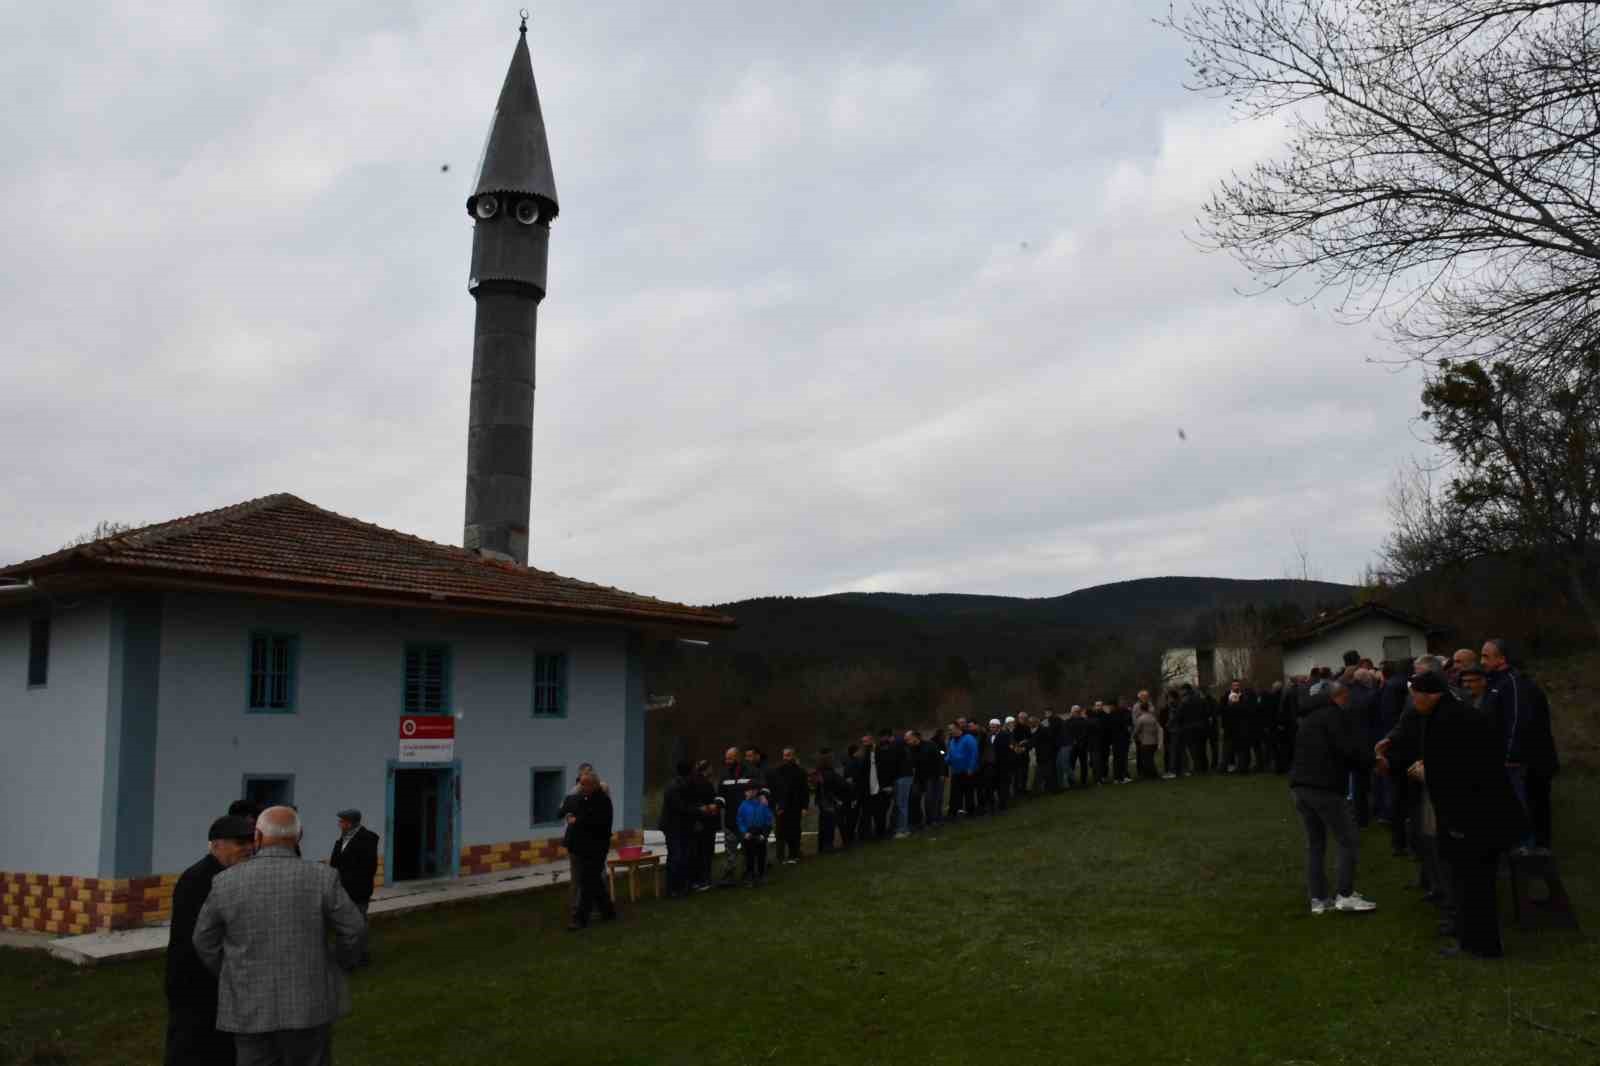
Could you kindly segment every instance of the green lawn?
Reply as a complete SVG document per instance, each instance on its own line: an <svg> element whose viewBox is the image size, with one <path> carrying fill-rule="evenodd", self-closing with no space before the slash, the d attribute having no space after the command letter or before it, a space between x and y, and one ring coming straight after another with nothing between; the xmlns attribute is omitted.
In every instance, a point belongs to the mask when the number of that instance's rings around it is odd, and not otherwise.
<svg viewBox="0 0 1600 1066"><path fill-rule="evenodd" d="M1594 1063L1600 1060L1600 953L1590 938L1507 932L1508 959L1498 964L1438 959L1433 911L1405 889L1413 867L1390 857L1384 828L1367 831L1359 886L1381 906L1373 915L1308 915L1300 886L1301 840L1281 777L1145 783L1035 801L1002 818L775 871L769 886L624 908L623 921L575 935L563 931L562 892L545 892L405 916L375 925L376 966L355 978L355 1013L336 1027L337 1061L346 1064L581 1062L696 1063L1394 1063ZM0 1062L157 1063L163 1022L159 960L83 972L33 953L0 952ZM1569 889L1582 907L1600 888L1600 777L1570 774L1557 781L1557 830Z"/></svg>

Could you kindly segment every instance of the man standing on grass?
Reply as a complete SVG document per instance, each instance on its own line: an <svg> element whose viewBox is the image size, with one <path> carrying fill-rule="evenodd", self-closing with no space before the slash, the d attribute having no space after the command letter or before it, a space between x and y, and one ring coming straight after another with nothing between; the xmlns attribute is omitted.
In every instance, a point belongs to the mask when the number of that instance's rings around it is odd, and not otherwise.
<svg viewBox="0 0 1600 1066"><path fill-rule="evenodd" d="M192 941L200 911L207 900L216 876L251 856L255 829L251 820L238 815L216 819L209 829L207 855L182 873L173 891L169 941L166 956L165 988L168 1005L164 1066L232 1066L236 1058L233 1035L217 1030L218 978L203 965Z"/></svg>
<svg viewBox="0 0 1600 1066"><path fill-rule="evenodd" d="M336 816L341 836L332 849L329 864L339 872L341 883L365 921L374 891L377 867L379 836L363 826L361 812L354 808L347 808L337 812ZM369 965L368 943L364 942L360 965Z"/></svg>
<svg viewBox="0 0 1600 1066"><path fill-rule="evenodd" d="M1060 724L1060 735L1063 749L1067 754L1067 770L1064 776L1067 787L1071 787L1076 776L1076 787L1083 788L1089 783L1089 770L1092 742L1092 728L1082 705L1074 703L1066 720Z"/></svg>
<svg viewBox="0 0 1600 1066"><path fill-rule="evenodd" d="M1036 778L1036 789L1041 794L1050 794L1059 790L1060 782L1056 769L1062 737L1059 731L1059 723L1052 712L1044 716L1037 724L1029 738L1029 745L1035 756L1037 769Z"/></svg>
<svg viewBox="0 0 1600 1066"><path fill-rule="evenodd" d="M1377 752L1385 769L1403 770L1416 782L1423 783L1436 816L1438 845L1452 876L1458 946L1444 953L1493 958L1502 955L1495 882L1501 855L1525 832L1527 822L1504 769L1504 733L1498 708L1470 708L1451 693L1441 670L1416 675L1410 683L1413 709L1419 720L1420 757L1406 764L1418 752L1384 739Z"/></svg>
<svg viewBox="0 0 1600 1066"><path fill-rule="evenodd" d="M563 844L575 860L578 880L577 900L568 929L572 932L587 928L591 911L598 911L604 921L615 920L616 912L605 879L605 860L610 848L614 812L609 794L599 787L600 781L592 769L580 775L578 793L569 796L563 804L562 813L566 826Z"/></svg>
<svg viewBox="0 0 1600 1066"><path fill-rule="evenodd" d="M955 733L948 742L947 759L952 785L951 816L960 814L969 817L976 813L973 781L978 763L978 749L977 738L966 731L960 719L954 727Z"/></svg>
<svg viewBox="0 0 1600 1066"><path fill-rule="evenodd" d="M1488 690L1484 699L1500 716L1505 732L1505 765L1510 782L1529 817L1532 833L1521 845L1547 854L1551 846L1551 786L1560 766L1551 728L1548 700L1538 685L1515 666L1509 655L1507 642L1502 638L1492 638L1483 645L1482 663L1488 676Z"/></svg>
<svg viewBox="0 0 1600 1066"><path fill-rule="evenodd" d="M238 1066L326 1066L331 1062L332 1023L351 1009L345 973L358 963L367 926L330 866L301 859L295 853L303 832L295 810L278 805L264 810L256 822L255 857L218 875L196 922L193 944L203 966L219 976L218 1029L234 1034Z"/></svg>
<svg viewBox="0 0 1600 1066"><path fill-rule="evenodd" d="M737 826L737 814L739 806L745 799L746 788L753 780L741 760L738 747L728 747L724 755L724 768L717 787L716 803L720 804L725 855L721 884L726 887L737 885L739 851L742 838Z"/></svg>
<svg viewBox="0 0 1600 1066"><path fill-rule="evenodd" d="M1288 777L1294 806L1306 833L1306 881L1312 915L1320 915L1331 909L1346 912L1367 912L1377 906L1354 890L1360 841L1346 794L1351 771L1371 769L1375 758L1357 717L1349 709L1349 693L1341 683L1331 682L1314 702L1313 709L1302 719L1296 739L1295 757ZM1325 858L1328 835L1332 835L1338 847L1337 894L1331 900L1328 895Z"/></svg>
<svg viewBox="0 0 1600 1066"><path fill-rule="evenodd" d="M773 793L776 804L777 859L780 864L795 864L801 859L801 827L804 811L809 808L809 784L806 773L797 761L796 750L791 746L782 750L782 762L774 774Z"/></svg>

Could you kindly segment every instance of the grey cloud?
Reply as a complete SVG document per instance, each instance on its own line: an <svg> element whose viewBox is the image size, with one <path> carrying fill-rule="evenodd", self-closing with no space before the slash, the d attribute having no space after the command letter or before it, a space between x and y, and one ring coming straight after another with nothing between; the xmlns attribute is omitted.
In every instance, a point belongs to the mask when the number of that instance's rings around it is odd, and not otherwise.
<svg viewBox="0 0 1600 1066"><path fill-rule="evenodd" d="M1133 4L903 5L567 5L536 11L530 36L562 199L540 329L532 560L559 572L692 602L861 587L1041 594L1151 573L1280 576L1303 529L1323 577L1350 578L1383 535L1382 482L1409 451L1417 382L1364 363L1384 350L1374 334L1275 298L1240 299L1240 270L1183 238L1211 176L1271 147L1273 131L1238 127L1180 90L1181 52L1149 20L1165 1ZM20 157L0 182L12 253L0 267L0 307L9 325L0 395L1 492L21 504L0 515L0 558L47 551L102 518L152 521L277 490L447 543L459 540L472 305L463 285L471 231L462 204L514 34L500 6L365 8L303 3L246 12L207 7L105 15L32 11L15 61L2 67ZM1346 501L1356 477L1367 506Z"/></svg>

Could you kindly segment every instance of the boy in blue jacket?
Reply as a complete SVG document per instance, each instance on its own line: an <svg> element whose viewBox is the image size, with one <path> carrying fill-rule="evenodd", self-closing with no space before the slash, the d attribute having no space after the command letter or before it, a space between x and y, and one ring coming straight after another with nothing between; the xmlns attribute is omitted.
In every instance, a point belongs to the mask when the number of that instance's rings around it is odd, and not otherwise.
<svg viewBox="0 0 1600 1066"><path fill-rule="evenodd" d="M744 883L749 887L759 887L766 877L766 842L774 824L774 816L769 804L762 798L761 791L753 782L746 788L746 798L741 804L737 812L736 823L745 855Z"/></svg>

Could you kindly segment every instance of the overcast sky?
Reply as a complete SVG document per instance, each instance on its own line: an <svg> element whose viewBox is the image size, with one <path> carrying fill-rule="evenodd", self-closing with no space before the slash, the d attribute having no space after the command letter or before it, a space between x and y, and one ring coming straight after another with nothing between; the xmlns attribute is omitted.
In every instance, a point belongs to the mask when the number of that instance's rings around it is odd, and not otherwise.
<svg viewBox="0 0 1600 1066"><path fill-rule="evenodd" d="M539 2L529 33L561 203L540 319L531 562L560 573L692 603L854 589L1053 595L1106 581L1173 574L1276 578L1298 570L1297 537L1318 577L1351 580L1385 535L1384 486L1416 443L1417 377L1370 364L1393 354L1373 327L1336 325L1327 309L1238 294L1251 280L1233 260L1194 247L1194 215L1217 178L1279 148L1280 129L1234 124L1222 106L1184 92L1181 44L1151 22L1167 0L891 4L612 3ZM515 39L517 3L11 5L0 73L10 151L0 178L0 318L5 324L0 402L0 560L50 551L102 519L146 523L287 490L329 509L448 543L460 543L473 307L465 286L472 229L463 205Z"/></svg>

